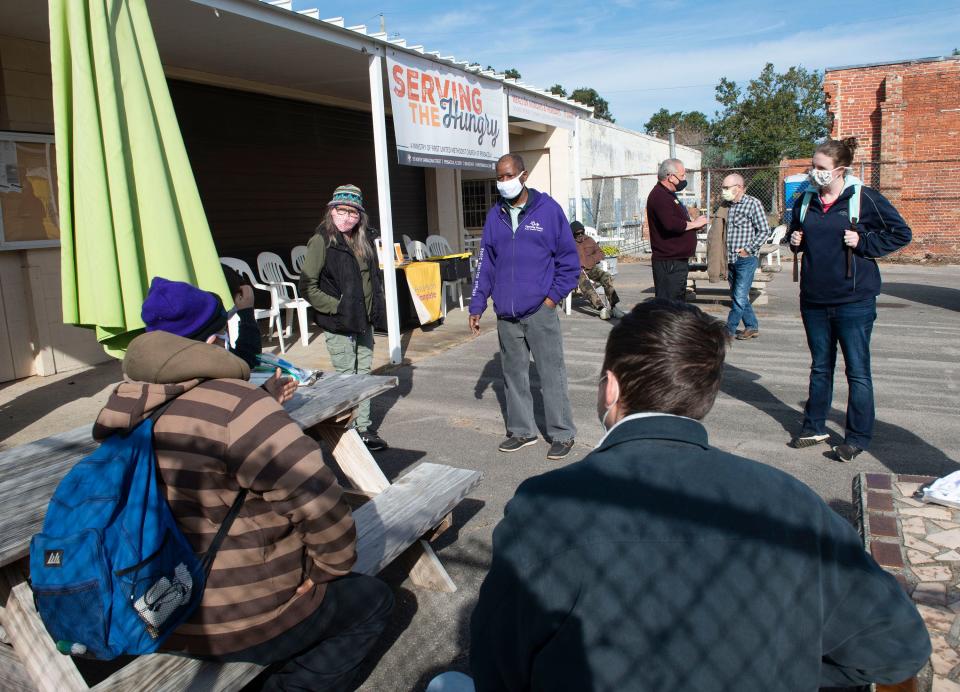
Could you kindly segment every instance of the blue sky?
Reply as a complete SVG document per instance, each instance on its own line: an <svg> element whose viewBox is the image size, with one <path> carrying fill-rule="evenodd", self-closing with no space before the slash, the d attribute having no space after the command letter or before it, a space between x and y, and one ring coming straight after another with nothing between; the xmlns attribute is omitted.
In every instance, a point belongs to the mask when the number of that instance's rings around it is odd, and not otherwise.
<svg viewBox="0 0 960 692"><path fill-rule="evenodd" d="M943 55L960 46L960 2L919 0L907 3L890 0L777 3L754 0L729 0L725 2L695 2L691 0L541 0L515 1L491 0L469 3L384 0L359 0L349 3L328 3L321 0L295 0L294 9L320 6L322 17L343 16L347 25L366 24L374 31L379 27L379 12L385 14L387 31L442 54L503 69L516 67L525 81L545 89L558 82L569 90L583 85L595 88L608 100L618 124L641 131L649 116L661 107L676 110L701 110L711 117L717 108L713 88L723 75L742 84L756 76L766 62L773 62L779 71L798 64L809 69Z"/></svg>

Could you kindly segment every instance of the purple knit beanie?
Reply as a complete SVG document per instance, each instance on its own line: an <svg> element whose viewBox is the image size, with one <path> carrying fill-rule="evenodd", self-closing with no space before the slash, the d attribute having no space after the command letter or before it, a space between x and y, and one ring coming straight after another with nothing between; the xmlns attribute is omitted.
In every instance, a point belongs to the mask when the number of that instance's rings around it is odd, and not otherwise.
<svg viewBox="0 0 960 692"><path fill-rule="evenodd" d="M154 277L142 307L141 316L148 332L160 330L199 341L205 341L209 336L223 331L227 321L227 315L220 298L215 294L204 291L188 283L168 280L161 277Z"/></svg>

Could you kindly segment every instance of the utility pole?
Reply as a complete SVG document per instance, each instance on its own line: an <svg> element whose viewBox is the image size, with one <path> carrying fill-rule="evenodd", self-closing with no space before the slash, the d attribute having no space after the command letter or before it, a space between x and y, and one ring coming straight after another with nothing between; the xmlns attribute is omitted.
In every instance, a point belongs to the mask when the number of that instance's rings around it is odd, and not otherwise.
<svg viewBox="0 0 960 692"><path fill-rule="evenodd" d="M380 31L381 35L386 33L386 30L385 17L383 12L379 13L380 23Z"/></svg>

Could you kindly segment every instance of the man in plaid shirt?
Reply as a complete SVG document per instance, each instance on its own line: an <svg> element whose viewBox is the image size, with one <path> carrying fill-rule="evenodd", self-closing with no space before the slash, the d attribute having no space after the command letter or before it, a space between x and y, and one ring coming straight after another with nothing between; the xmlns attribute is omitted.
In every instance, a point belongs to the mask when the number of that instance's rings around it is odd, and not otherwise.
<svg viewBox="0 0 960 692"><path fill-rule="evenodd" d="M763 206L758 199L745 193L744 179L738 174L732 174L725 177L722 184L722 198L729 208L726 231L726 241L728 261L728 279L731 290L732 305L727 320L727 326L730 334L740 340L755 338L759 335L759 325L749 299L749 292L755 272L759 264L759 250L771 233ZM742 319L745 330L736 332Z"/></svg>

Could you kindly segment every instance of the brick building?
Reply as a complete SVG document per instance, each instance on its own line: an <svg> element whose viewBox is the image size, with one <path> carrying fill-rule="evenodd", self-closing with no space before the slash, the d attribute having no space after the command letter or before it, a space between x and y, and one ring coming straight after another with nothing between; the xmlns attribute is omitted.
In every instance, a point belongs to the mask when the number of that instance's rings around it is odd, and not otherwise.
<svg viewBox="0 0 960 692"><path fill-rule="evenodd" d="M960 56L846 67L829 68L825 71L824 86L831 123L831 137L838 138L857 136L860 143L854 165L854 174L863 173L865 183L878 189L894 203L914 231L914 242L903 252L906 256L960 259Z"/></svg>

